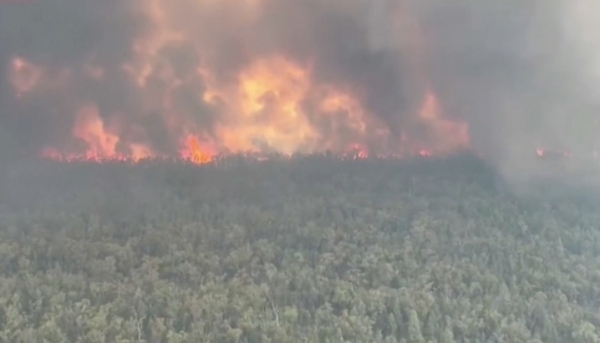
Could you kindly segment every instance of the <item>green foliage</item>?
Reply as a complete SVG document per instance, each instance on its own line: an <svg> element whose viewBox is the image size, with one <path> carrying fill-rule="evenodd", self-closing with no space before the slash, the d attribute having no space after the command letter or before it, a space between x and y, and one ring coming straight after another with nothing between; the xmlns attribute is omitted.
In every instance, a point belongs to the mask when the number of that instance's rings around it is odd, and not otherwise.
<svg viewBox="0 0 600 343"><path fill-rule="evenodd" d="M600 258L600 199L592 189L584 193L570 192L555 184L543 184L543 192L532 191L525 197L514 197L486 166L469 157L458 157L445 160L371 161L342 161L322 156L303 156L260 163L231 159L217 165L197 166L150 162L134 165L43 164L4 171L0 194L0 342L143 342L154 343L229 342L233 343L292 342L375 342L379 343L472 342L600 342Z"/></svg>

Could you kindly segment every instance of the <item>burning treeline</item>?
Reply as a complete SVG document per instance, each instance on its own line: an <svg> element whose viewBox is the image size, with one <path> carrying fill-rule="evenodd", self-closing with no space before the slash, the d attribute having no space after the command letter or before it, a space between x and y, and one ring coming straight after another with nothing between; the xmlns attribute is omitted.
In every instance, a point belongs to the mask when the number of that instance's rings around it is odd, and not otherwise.
<svg viewBox="0 0 600 343"><path fill-rule="evenodd" d="M250 0L240 1L184 0L180 1L143 0L129 5L113 6L101 15L94 15L92 44L80 38L57 59L50 36L44 51L11 55L7 77L11 92L11 110L36 125L36 150L45 157L60 159L134 159L176 156L198 162L208 162L215 154L249 152L269 152L285 154L331 151L339 153L355 152L360 156L371 154L421 154L444 153L467 147L469 140L468 124L450 118L429 79L427 40L409 6L389 2L381 13L371 3L332 1ZM386 30L373 27L373 19Z"/></svg>

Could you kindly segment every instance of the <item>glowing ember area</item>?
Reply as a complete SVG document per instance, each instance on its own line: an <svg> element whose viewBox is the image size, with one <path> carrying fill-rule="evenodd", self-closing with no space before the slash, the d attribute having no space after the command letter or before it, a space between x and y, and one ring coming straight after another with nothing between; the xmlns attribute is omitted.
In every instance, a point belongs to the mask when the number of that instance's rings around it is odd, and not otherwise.
<svg viewBox="0 0 600 343"><path fill-rule="evenodd" d="M576 153L571 151L552 150L539 148L534 152L538 158L553 159L562 159L566 158L583 159L587 160L590 159L596 159L600 156L596 150L588 151L590 150L584 151L580 151Z"/></svg>
<svg viewBox="0 0 600 343"><path fill-rule="evenodd" d="M150 158L178 158L201 164L211 162L220 154L253 153L282 154L331 152L360 159L375 156L399 157L410 155L427 157L466 148L469 144L469 129L466 123L448 119L433 88L428 88L421 94L415 92L413 101L421 104L420 109L396 108L376 109L376 98L387 92L389 98L401 98L397 90L385 88L377 92L362 78L328 75L324 70L325 56L307 48L304 54L295 53L290 46L279 48L250 35L266 11L267 2L251 1L240 3L240 8L206 0L171 2L155 0L142 0L139 5L131 5L128 13L142 18L145 24L131 42L127 53L117 57L101 50L91 52L72 64L35 63L23 56L15 56L10 67L10 81L15 99L22 100L23 94L34 93L37 97L29 103L20 101L18 106L31 106L46 116L56 116L56 122L68 126L51 132L40 148L44 157L66 161L79 160L103 161L108 160L137 161ZM205 19L217 14L236 30L225 40L202 28L200 15ZM414 84L429 84L423 76L415 76ZM421 49L421 44L408 44L406 49ZM424 52L415 50L411 55L422 56Z"/></svg>
<svg viewBox="0 0 600 343"><path fill-rule="evenodd" d="M369 154L368 153L364 148L357 144L354 144L345 155L353 159L365 159L369 158Z"/></svg>
<svg viewBox="0 0 600 343"><path fill-rule="evenodd" d="M42 75L42 69L21 58L13 58L11 69L10 82L15 91L15 95L19 97L35 88L39 81Z"/></svg>
<svg viewBox="0 0 600 343"><path fill-rule="evenodd" d="M545 153L546 152L542 149L538 149L540 148L536 149L536 153L538 157L543 157Z"/></svg>
<svg viewBox="0 0 600 343"><path fill-rule="evenodd" d="M430 157L434 155L434 153L430 150L420 150L419 153L420 156L425 157Z"/></svg>

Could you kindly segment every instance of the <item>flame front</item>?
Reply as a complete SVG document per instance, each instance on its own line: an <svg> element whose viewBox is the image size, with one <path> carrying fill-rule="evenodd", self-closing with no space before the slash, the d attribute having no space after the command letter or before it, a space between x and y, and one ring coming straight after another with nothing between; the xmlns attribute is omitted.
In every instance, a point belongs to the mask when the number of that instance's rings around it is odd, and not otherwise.
<svg viewBox="0 0 600 343"><path fill-rule="evenodd" d="M282 57L277 56L272 58L258 61L241 72L233 86L228 89L215 89L210 92L223 104L224 120L218 125L215 133L219 142L230 151L258 151L268 149L282 153L289 154L304 148L315 149L311 145L316 143L319 134L302 108L302 101L306 98L312 86L308 70Z"/></svg>
<svg viewBox="0 0 600 343"><path fill-rule="evenodd" d="M208 163L213 161L215 153L211 149L207 147L203 147L201 141L195 136L188 136L185 143L185 148L182 150L181 155L184 159L198 164L203 164Z"/></svg>
<svg viewBox="0 0 600 343"><path fill-rule="evenodd" d="M242 1L234 11L231 3L202 0L187 0L175 3L157 0L142 0L143 6L133 5L128 10L131 15L143 17L147 25L131 44L128 57L116 64L106 63L106 52L97 50L77 65L50 66L16 55L11 66L10 81L16 98L20 99L29 93L46 92L43 109L54 112L71 126L68 139L60 132L42 149L43 156L54 159L131 160L169 156L177 156L195 163L210 163L216 154L248 152L273 152L285 154L331 151L342 153L350 151L359 158L366 158L369 154L400 155L409 153L424 156L465 148L469 143L468 125L445 118L439 100L431 86L422 94L415 93L422 103L418 113L408 114L427 134L426 139L414 137L410 128L391 128L391 120L375 113L367 98L365 85L323 75L318 72L321 61L316 56L292 54L290 48L260 47L245 40L248 27L260 27L259 14L269 2L259 1ZM227 45L202 28L201 19L207 20L218 14L234 28L236 35L228 38L236 44ZM224 68L223 58L231 59L230 67ZM83 79L87 87L80 88ZM203 17L193 21L194 15Z"/></svg>

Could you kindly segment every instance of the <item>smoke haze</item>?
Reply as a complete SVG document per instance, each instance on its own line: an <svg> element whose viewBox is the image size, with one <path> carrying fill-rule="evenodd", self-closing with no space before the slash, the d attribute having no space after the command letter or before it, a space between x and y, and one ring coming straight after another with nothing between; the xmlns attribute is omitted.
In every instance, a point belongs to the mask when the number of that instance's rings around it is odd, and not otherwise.
<svg viewBox="0 0 600 343"><path fill-rule="evenodd" d="M597 148L600 65L599 5L591 0L572 1L544 0L481 2L461 0L442 1L392 0L247 0L241 1L187 0L177 1L143 0L132 2L77 0L31 0L18 4L0 3L0 48L1 80L0 117L3 151L15 154L66 153L126 154L139 156L172 155L189 148L190 138L208 152L275 151L284 153L338 150L358 145L372 152L398 152L423 148L441 152L470 147L488 155L509 170L540 147L589 153Z"/></svg>

